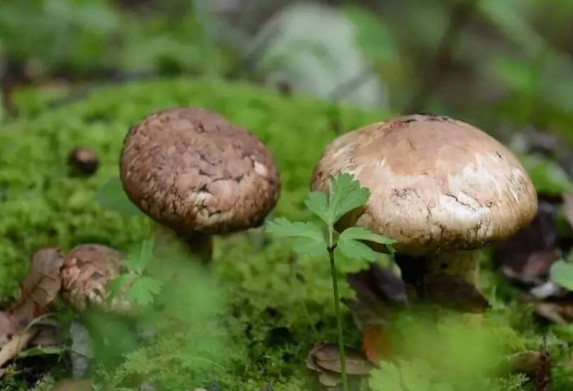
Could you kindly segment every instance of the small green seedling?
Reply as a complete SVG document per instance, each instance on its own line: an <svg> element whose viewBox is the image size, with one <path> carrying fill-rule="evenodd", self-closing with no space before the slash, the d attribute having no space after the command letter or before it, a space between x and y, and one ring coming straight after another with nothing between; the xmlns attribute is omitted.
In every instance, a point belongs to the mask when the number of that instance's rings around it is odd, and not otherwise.
<svg viewBox="0 0 573 391"><path fill-rule="evenodd" d="M569 291L573 291L573 264L567 261L563 260L557 260L551 267L550 272L551 280L556 284L568 290Z"/></svg>
<svg viewBox="0 0 573 391"><path fill-rule="evenodd" d="M376 256L376 252L363 242L372 242L385 245L391 254L395 253L392 245L394 241L384 236L376 234L365 228L353 227L346 229L339 233L335 231L334 226L344 215L366 204L371 192L366 188L360 186L359 182L350 174L341 174L336 177L329 178L330 184L330 193L312 192L305 201L305 205L310 211L321 219L323 223L323 227L311 222L292 222L285 218L277 218L267 223L266 227L268 232L276 238L295 238L294 249L299 254L314 256L327 253L330 261L337 324L338 340L342 374L343 390L348 391L344 346L343 342L339 295L335 264L335 251L337 247L347 259L373 261Z"/></svg>
<svg viewBox="0 0 573 391"><path fill-rule="evenodd" d="M144 273L152 258L153 254L154 243L153 239L149 239L134 247L129 251L125 263L127 268L127 272L119 276L110 283L110 295L109 299L112 300L121 292L129 302L137 306L143 307L152 303L155 297L160 291L162 287L162 283L158 280Z"/></svg>

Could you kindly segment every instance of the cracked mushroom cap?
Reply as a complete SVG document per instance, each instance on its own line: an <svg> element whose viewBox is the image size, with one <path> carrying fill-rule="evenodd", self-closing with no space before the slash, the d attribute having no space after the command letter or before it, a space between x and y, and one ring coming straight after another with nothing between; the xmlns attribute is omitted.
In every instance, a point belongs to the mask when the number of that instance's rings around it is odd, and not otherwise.
<svg viewBox="0 0 573 391"><path fill-rule="evenodd" d="M114 310L120 310L119 303L112 303L111 309L107 306L108 283L120 275L120 263L124 256L121 252L107 246L96 244L83 244L75 247L66 254L60 273L62 280L62 295L65 301L76 311L84 311L89 305Z"/></svg>
<svg viewBox="0 0 573 391"><path fill-rule="evenodd" d="M238 231L260 225L268 213L276 204L280 189L278 170L271 154L262 142L249 132L226 121L221 115L199 108L172 108L152 114L131 129L124 142L120 167L123 186L130 199L143 211L156 221L178 232L195 231L206 233L225 233Z"/></svg>
<svg viewBox="0 0 573 391"><path fill-rule="evenodd" d="M340 173L351 173L372 192L366 207L346 215L340 224L362 226L397 240L396 249L404 254L425 255L441 251L478 248L490 242L504 239L526 225L535 215L537 208L536 192L526 171L513 154L496 140L480 130L466 123L445 117L429 115L413 115L396 118L386 122L373 124L346 134L333 141L323 154L313 174L312 189L328 192L328 176Z"/></svg>

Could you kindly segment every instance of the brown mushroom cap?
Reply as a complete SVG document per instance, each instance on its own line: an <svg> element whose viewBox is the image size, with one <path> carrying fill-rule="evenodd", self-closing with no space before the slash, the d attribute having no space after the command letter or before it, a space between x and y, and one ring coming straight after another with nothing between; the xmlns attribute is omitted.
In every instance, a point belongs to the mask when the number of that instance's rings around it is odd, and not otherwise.
<svg viewBox="0 0 573 391"><path fill-rule="evenodd" d="M364 208L345 217L343 224L362 226L397 240L396 249L406 254L416 255L429 254L444 250L470 249L480 247L489 242L504 239L524 226L534 217L537 209L537 195L528 174L513 154L495 139L471 125L445 117L426 115L412 115L394 119L387 122L374 124L346 134L336 139L328 146L315 169L312 184L313 190L328 191L328 176L340 173L353 173L362 185L370 188L371 194L368 204Z"/></svg>
<svg viewBox="0 0 573 391"><path fill-rule="evenodd" d="M159 223L179 232L196 231L207 233L224 233L238 231L261 224L269 211L276 205L280 188L278 170L270 153L261 141L249 132L226 121L221 115L199 108L172 108L152 114L131 129L124 142L120 167L123 186L130 199L143 211Z"/></svg>
<svg viewBox="0 0 573 391"><path fill-rule="evenodd" d="M62 294L66 302L73 308L78 311L84 311L89 303L97 307L106 307L107 293L108 283L119 276L120 272L120 262L124 257L122 253L109 247L97 244L85 244L73 248L64 258L64 262L61 269L62 285Z"/></svg>

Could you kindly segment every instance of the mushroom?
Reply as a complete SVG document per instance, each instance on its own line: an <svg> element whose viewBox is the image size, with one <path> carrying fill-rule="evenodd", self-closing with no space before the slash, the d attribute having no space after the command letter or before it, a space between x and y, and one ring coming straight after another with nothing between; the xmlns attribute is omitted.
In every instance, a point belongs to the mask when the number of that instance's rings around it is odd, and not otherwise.
<svg viewBox="0 0 573 391"><path fill-rule="evenodd" d="M479 263L479 249L494 241L505 239L532 220L537 210L536 192L524 168L510 151L489 135L466 123L442 116L419 114L396 118L386 122L373 124L346 134L336 139L327 147L314 171L311 187L315 190L328 192L328 177L340 173L353 173L362 185L370 189L371 195L367 205L344 216L340 223L342 227L358 225L397 240L395 247L398 253L407 255L411 262L422 265L424 279L440 278L444 274L462 278L474 284L478 283Z"/></svg>
<svg viewBox="0 0 573 391"><path fill-rule="evenodd" d="M174 231L186 241L192 252L206 262L211 259L212 235L236 232L261 225L268 213L276 204L280 189L279 173L272 156L264 144L248 131L230 123L221 115L199 108L171 108L151 114L130 130L124 142L120 166L122 184L129 198L145 213L158 223Z"/></svg>
<svg viewBox="0 0 573 391"><path fill-rule="evenodd" d="M60 272L62 280L62 297L75 311L82 312L89 306L117 312L126 312L130 310L131 305L118 297L108 304L108 287L110 282L120 275L120 261L126 257L120 252L107 246L96 244L84 244L74 248L66 255Z"/></svg>
<svg viewBox="0 0 573 391"><path fill-rule="evenodd" d="M83 175L90 176L97 172L99 165L99 160L97 155L94 151L89 148L85 147L79 147L70 151L68 155L68 164L74 171Z"/></svg>

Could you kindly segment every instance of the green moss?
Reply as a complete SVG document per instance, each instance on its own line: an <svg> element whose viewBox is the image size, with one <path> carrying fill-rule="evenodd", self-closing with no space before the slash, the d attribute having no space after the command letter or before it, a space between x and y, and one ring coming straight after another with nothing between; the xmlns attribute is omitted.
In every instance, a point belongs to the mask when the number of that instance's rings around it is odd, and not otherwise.
<svg viewBox="0 0 573 391"><path fill-rule="evenodd" d="M308 217L301 204L307 193L310 175L323 147L336 136L331 125L332 106L313 100L283 97L243 84L230 85L219 81L161 80L98 90L83 101L39 114L35 104L33 116L10 123L0 131L0 295L12 295L26 270L29 256L40 245L57 245L66 250L79 243L96 242L123 249L149 235L151 222L139 217L126 218L104 209L94 202L95 193L106 180L118 174L118 159L123 138L129 127L149 113L165 107L195 105L217 110L233 122L250 129L265 142L274 153L281 171L283 186L282 194L276 213L295 219ZM215 379L229 390L254 390L271 382L277 391L308 389L311 381L302 363L312 343L321 340L334 340L335 334L328 265L324 259L299 259L292 254L288 243L265 244L260 230L218 239L213 268L224 290L232 293L225 317L230 336L235 340L236 354L231 365ZM162 338L155 345L131 354L115 371L103 370L104 377L116 388L127 385L134 379L148 376L162 384L174 384L194 388L199 378L189 372L184 361L173 359L167 368L158 367L161 358L169 354L177 335L172 338ZM72 177L65 162L68 152L79 144L92 147L100 157L100 171L91 178ZM383 114L340 108L342 129L352 129L383 118ZM359 337L347 315L347 341L356 343Z"/></svg>

